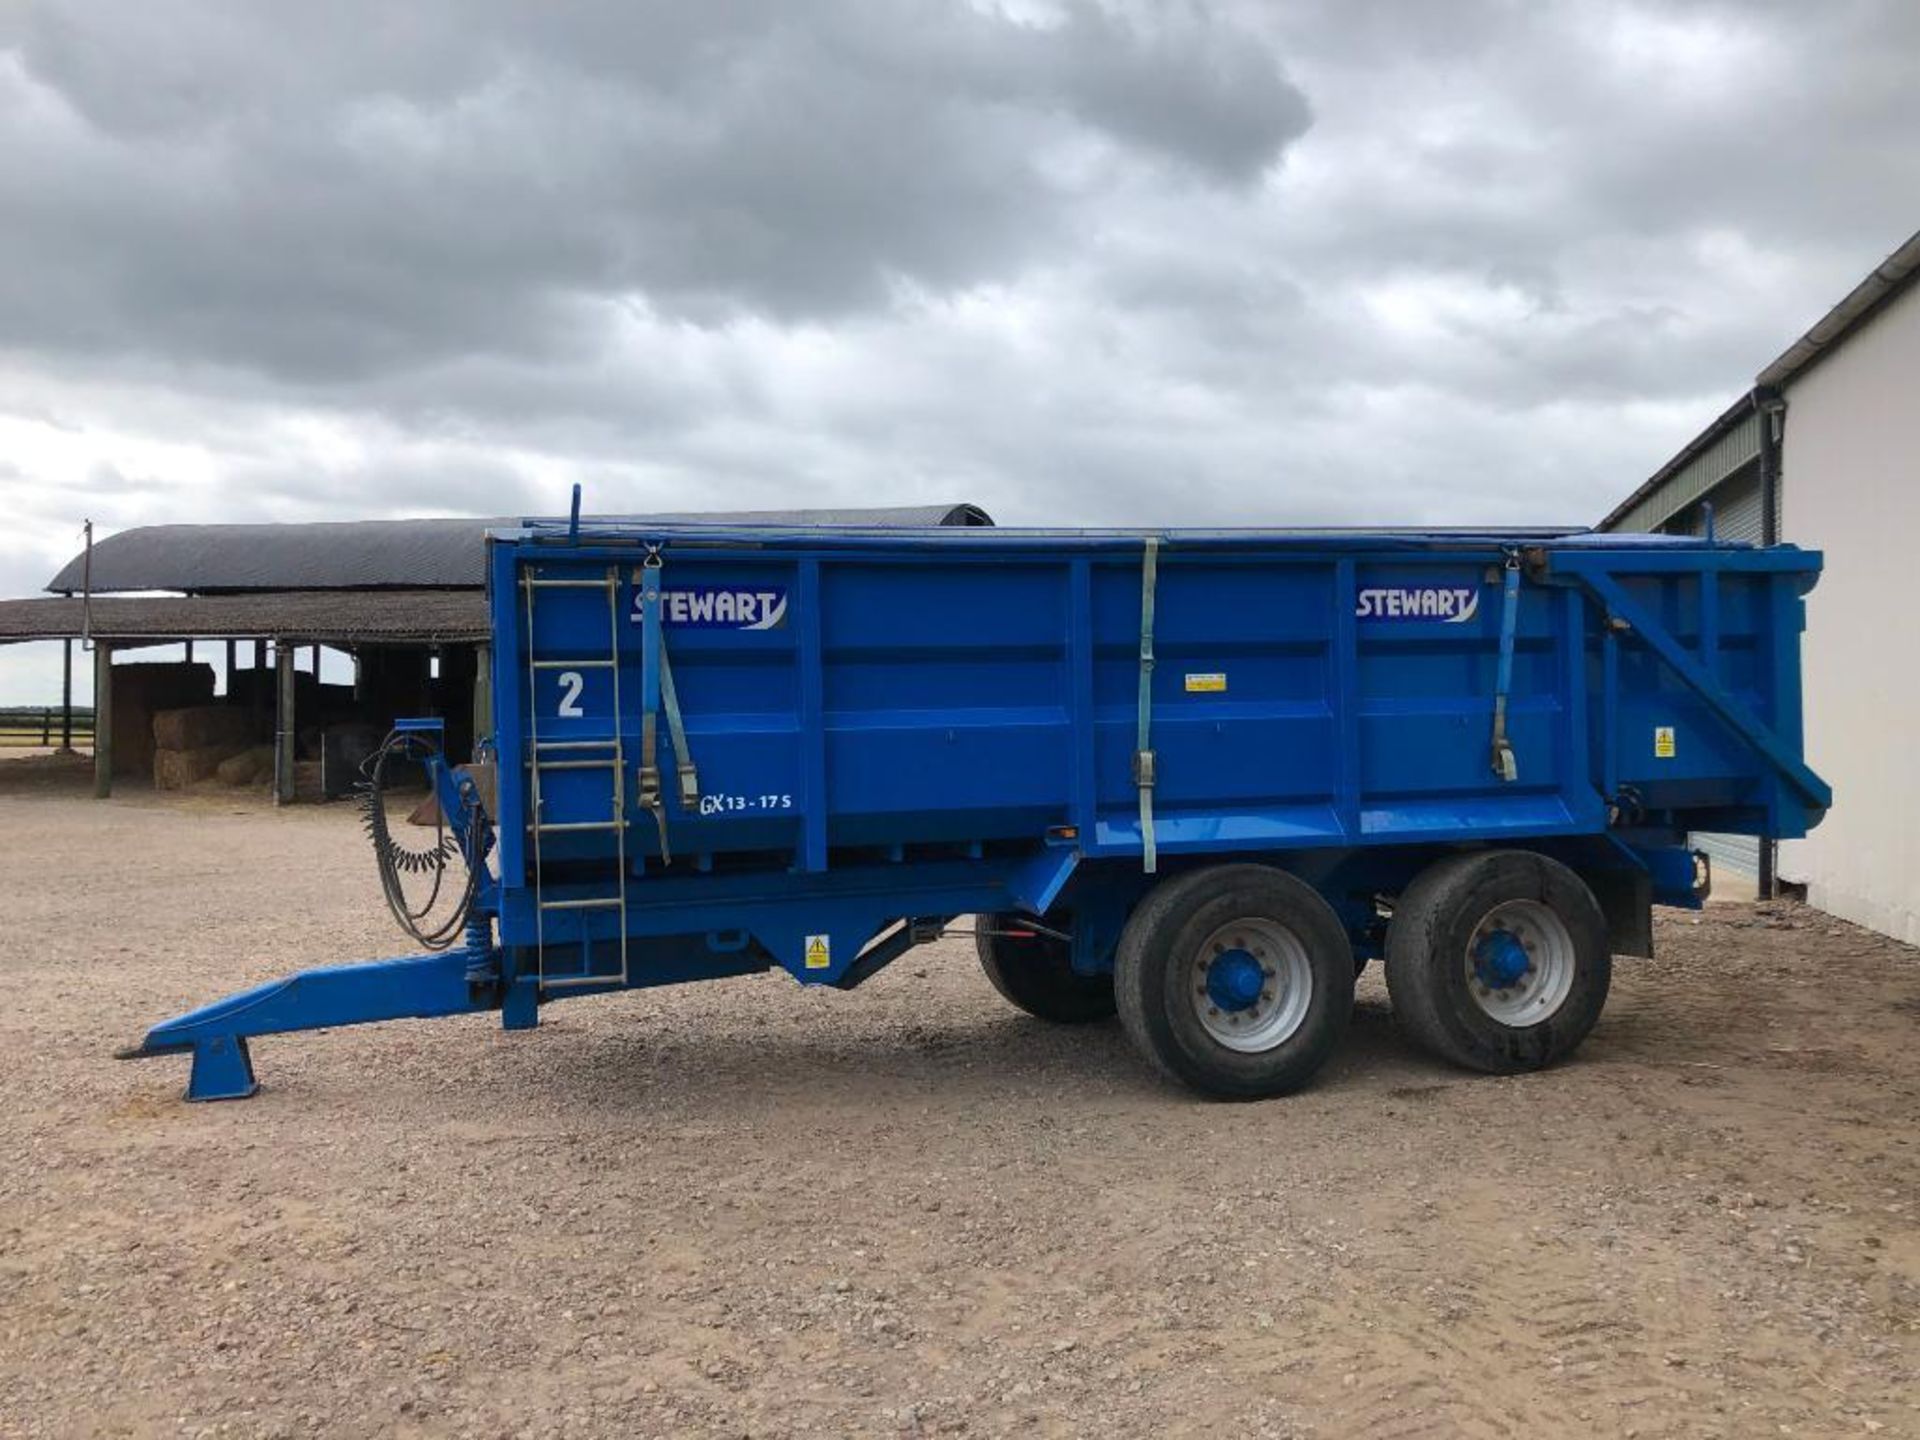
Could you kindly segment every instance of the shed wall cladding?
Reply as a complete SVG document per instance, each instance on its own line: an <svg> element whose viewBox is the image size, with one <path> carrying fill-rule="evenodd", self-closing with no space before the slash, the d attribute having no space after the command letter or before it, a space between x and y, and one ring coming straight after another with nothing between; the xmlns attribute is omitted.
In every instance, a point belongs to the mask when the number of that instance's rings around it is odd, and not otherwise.
<svg viewBox="0 0 1920 1440"><path fill-rule="evenodd" d="M1782 842L1780 874L1807 886L1809 901L1822 909L1912 944L1920 943L1920 771L1914 757L1915 714L1920 712L1920 608L1910 603L1915 542L1920 539L1920 492L1914 456L1915 375L1920 373L1920 284L1914 284L1788 386L1783 462L1787 540L1825 552L1826 571L1808 598L1803 646L1807 759L1835 788L1834 810L1806 839Z"/></svg>
<svg viewBox="0 0 1920 1440"><path fill-rule="evenodd" d="M1756 463L1760 452L1760 419L1750 409L1693 459L1636 503L1608 529L1623 531L1646 531L1664 528L1668 522L1744 468Z"/></svg>

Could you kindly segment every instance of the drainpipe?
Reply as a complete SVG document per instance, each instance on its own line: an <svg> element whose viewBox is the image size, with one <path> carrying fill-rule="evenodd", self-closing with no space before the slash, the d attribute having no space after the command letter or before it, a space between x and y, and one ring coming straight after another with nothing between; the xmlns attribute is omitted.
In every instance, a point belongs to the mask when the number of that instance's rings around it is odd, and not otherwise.
<svg viewBox="0 0 1920 1440"><path fill-rule="evenodd" d="M1786 399L1778 390L1759 386L1753 393L1753 400L1760 417L1760 482L1762 491L1763 521L1762 540L1765 545L1780 543L1779 528L1781 472L1781 457L1787 406Z"/></svg>
<svg viewBox="0 0 1920 1440"><path fill-rule="evenodd" d="M1769 546L1780 543L1779 524L1782 467L1781 460L1787 405L1784 395L1777 388L1760 386L1752 393L1760 424L1760 483L1762 494L1762 543ZM1774 899L1777 893L1776 842L1763 837L1758 846L1758 896L1764 900Z"/></svg>

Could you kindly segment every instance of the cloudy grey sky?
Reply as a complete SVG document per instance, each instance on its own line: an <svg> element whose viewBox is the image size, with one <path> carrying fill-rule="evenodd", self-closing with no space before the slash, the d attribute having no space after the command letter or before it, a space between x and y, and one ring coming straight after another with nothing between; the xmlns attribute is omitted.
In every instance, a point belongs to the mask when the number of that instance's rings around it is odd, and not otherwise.
<svg viewBox="0 0 1920 1440"><path fill-rule="evenodd" d="M1758 368L1920 224L1920 6L1907 1L1309 0L1151 4L1116 0L776 0L269 4L256 0L0 0L0 593L29 594L74 550L83 517L108 530L146 522L556 510L576 479L599 511L969 499L1019 523L1587 522L1605 510L1740 392ZM0 653L0 700L43 699L49 660Z"/></svg>

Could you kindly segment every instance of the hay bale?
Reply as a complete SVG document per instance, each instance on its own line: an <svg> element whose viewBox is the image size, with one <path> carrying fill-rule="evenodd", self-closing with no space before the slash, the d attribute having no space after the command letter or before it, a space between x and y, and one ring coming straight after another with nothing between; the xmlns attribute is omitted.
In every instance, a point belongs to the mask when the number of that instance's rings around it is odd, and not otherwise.
<svg viewBox="0 0 1920 1440"><path fill-rule="evenodd" d="M214 694L214 671L206 663L144 662L115 665L112 686L113 772L115 776L146 776L153 769L154 746L152 716L160 710L209 704Z"/></svg>
<svg viewBox="0 0 1920 1440"><path fill-rule="evenodd" d="M159 790L179 790L215 776L221 763L234 755L236 749L230 745L212 745L183 749L156 749L154 759L154 785Z"/></svg>
<svg viewBox="0 0 1920 1440"><path fill-rule="evenodd" d="M246 710L233 706L207 705L164 710L154 713L152 724L156 748L166 750L187 751L216 746L234 747L246 744L252 737L250 716Z"/></svg>
<svg viewBox="0 0 1920 1440"><path fill-rule="evenodd" d="M293 767L294 791L296 800L321 800L325 799L321 762L317 760L298 760Z"/></svg>
<svg viewBox="0 0 1920 1440"><path fill-rule="evenodd" d="M271 775L274 751L271 745L249 747L221 762L217 768L216 774L221 783L237 787L245 787Z"/></svg>
<svg viewBox="0 0 1920 1440"><path fill-rule="evenodd" d="M463 764L455 767L457 775L469 778L474 782L483 810L490 816L497 813L498 789L497 766L495 762ZM442 814L437 795L430 790L406 817L406 824L423 827L433 827L442 823Z"/></svg>

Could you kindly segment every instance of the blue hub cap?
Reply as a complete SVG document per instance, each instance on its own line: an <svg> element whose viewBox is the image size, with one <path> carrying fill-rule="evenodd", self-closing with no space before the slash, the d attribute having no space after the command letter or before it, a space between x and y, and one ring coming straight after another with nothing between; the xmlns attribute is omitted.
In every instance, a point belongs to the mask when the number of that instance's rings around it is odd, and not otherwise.
<svg viewBox="0 0 1920 1440"><path fill-rule="evenodd" d="M1222 1011L1233 1012L1250 1008L1261 996L1266 977L1261 963L1245 949L1228 949L1214 957L1207 969L1206 984L1208 1000Z"/></svg>
<svg viewBox="0 0 1920 1440"><path fill-rule="evenodd" d="M1473 952L1473 965L1475 976L1482 985L1492 990L1505 990L1517 984L1533 968L1531 957L1521 940L1508 930L1493 930L1485 935Z"/></svg>

